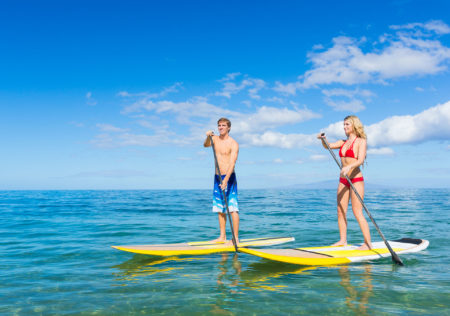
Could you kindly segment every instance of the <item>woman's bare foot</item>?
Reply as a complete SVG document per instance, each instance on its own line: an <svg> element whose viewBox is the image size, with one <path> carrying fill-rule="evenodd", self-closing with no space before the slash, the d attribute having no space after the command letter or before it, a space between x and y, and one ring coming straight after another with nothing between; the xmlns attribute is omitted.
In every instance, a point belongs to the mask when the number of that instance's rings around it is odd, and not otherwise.
<svg viewBox="0 0 450 316"><path fill-rule="evenodd" d="M226 238L224 238L220 237L216 239L211 241L211 242L216 243L223 243L227 242Z"/></svg>
<svg viewBox="0 0 450 316"><path fill-rule="evenodd" d="M347 242L345 241L339 241L335 243L330 246L347 246Z"/></svg>
<svg viewBox="0 0 450 316"><path fill-rule="evenodd" d="M357 250L370 250L372 249L372 245L370 244L364 243L359 247L358 246Z"/></svg>

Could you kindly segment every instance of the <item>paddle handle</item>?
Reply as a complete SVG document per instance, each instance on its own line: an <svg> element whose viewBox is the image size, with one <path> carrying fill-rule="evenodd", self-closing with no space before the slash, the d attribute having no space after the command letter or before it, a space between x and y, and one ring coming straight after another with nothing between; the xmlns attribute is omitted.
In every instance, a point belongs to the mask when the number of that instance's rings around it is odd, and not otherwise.
<svg viewBox="0 0 450 316"><path fill-rule="evenodd" d="M397 264L402 266L404 265L402 261L392 248L386 239L378 226L375 221L360 195L347 175L345 175L345 177L354 192L374 225L379 234L380 235L391 254L392 258L393 261ZM324 143L340 169L342 169L342 168L341 164L332 150L329 145L328 141L324 138L325 134L326 133L321 133L322 138L321 138Z"/></svg>
<svg viewBox="0 0 450 316"><path fill-rule="evenodd" d="M237 243L235 236L233 224L231 216L229 210L227 198L225 190L221 187L221 191L223 196L226 208L227 215L230 223L230 226L232 234L232 240L235 250L236 254L238 252ZM221 174L216 154L213 139L211 135L209 135L211 145L213 152L215 163L216 176L218 176L220 181L221 186L222 185L222 181Z"/></svg>

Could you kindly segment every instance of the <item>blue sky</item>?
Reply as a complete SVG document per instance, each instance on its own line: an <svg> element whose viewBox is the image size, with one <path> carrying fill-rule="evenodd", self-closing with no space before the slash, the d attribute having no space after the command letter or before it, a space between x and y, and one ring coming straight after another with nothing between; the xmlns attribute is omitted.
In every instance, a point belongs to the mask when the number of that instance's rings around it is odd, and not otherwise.
<svg viewBox="0 0 450 316"><path fill-rule="evenodd" d="M367 163L363 170L367 183L414 187L450 187L450 3L446 1L361 1L194 1L2 1L0 13L0 102L1 112L0 121L2 153L0 189L202 189L211 187L214 167L211 149L202 147L205 130L215 129L218 117L227 116L233 122L231 134L241 145L236 169L240 188L266 188L310 183L337 179L339 170L314 135L325 130L330 140L344 137L341 120L348 114L357 114L366 126L369 147Z"/></svg>

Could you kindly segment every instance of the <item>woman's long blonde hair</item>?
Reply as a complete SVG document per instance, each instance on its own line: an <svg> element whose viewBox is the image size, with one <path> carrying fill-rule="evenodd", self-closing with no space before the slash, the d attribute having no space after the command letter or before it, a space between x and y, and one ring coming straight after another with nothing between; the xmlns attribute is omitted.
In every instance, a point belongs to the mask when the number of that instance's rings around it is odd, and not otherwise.
<svg viewBox="0 0 450 316"><path fill-rule="evenodd" d="M352 123L353 129L357 137L364 138L362 139L367 139L364 129L364 127L360 120L357 116L353 115L350 115L346 117L345 116L344 121L349 121Z"/></svg>

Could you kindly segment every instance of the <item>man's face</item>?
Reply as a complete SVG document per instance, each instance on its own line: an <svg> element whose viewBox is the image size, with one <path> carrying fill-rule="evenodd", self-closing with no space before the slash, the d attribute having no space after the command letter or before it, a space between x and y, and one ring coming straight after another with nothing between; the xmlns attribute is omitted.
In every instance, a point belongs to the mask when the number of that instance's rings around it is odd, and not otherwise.
<svg viewBox="0 0 450 316"><path fill-rule="evenodd" d="M218 125L218 130L221 136L222 135L223 135L229 132L229 128L226 122L219 122Z"/></svg>

